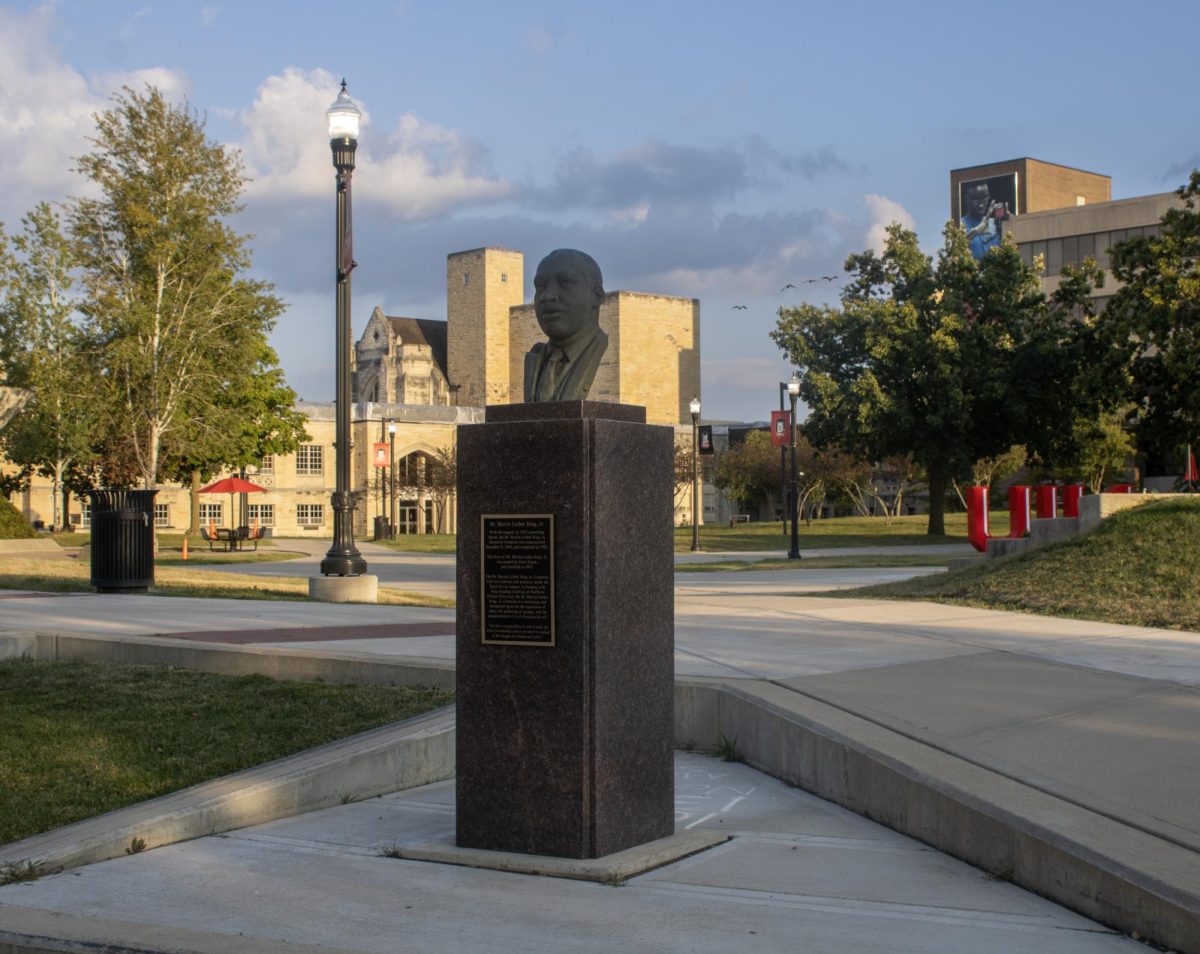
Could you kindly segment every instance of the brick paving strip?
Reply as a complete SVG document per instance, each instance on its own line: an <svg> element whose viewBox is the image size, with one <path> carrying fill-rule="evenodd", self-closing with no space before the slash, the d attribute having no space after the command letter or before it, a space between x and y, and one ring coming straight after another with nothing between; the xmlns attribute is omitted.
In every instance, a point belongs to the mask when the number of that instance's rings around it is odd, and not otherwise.
<svg viewBox="0 0 1200 954"><path fill-rule="evenodd" d="M406 623L351 626L305 627L236 631L227 630L183 632L164 632L151 635L164 638L233 644L350 640L358 639L411 638L432 636L455 635L455 625L453 621L438 623Z"/></svg>

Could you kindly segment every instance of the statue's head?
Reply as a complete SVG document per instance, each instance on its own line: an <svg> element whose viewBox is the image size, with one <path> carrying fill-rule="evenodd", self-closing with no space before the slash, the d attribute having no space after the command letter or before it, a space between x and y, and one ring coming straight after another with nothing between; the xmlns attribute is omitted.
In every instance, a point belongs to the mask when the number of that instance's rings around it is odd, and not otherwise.
<svg viewBox="0 0 1200 954"><path fill-rule="evenodd" d="M550 253L539 263L534 280L534 304L537 321L543 333L555 344L564 344L598 327L600 305L604 297L601 272L596 262L588 254L572 249L558 249Z"/></svg>

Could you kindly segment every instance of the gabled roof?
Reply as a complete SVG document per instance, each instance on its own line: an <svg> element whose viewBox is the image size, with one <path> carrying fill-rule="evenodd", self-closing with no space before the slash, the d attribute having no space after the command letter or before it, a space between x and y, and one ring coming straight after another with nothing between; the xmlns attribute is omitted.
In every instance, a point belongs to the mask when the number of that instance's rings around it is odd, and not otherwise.
<svg viewBox="0 0 1200 954"><path fill-rule="evenodd" d="M390 316L387 317L394 334L402 345L417 345L429 347L434 361L443 375L448 378L447 365L447 321Z"/></svg>

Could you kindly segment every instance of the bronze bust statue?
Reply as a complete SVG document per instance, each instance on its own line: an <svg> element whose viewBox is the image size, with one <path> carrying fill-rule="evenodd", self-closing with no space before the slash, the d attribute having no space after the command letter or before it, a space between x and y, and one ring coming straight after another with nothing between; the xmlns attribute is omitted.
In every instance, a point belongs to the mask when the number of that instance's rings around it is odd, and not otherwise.
<svg viewBox="0 0 1200 954"><path fill-rule="evenodd" d="M604 296L601 272L596 262L588 254L572 249L558 249L550 253L539 263L534 280L534 306L538 325L549 340L535 344L524 358L524 399L526 403L585 399L607 346L608 336L599 328L599 309Z"/></svg>

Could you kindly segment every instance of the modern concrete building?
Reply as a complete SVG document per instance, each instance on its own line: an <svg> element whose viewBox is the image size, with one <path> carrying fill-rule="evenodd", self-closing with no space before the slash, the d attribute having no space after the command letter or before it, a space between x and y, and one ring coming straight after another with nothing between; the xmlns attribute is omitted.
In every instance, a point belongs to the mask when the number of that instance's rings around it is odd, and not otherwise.
<svg viewBox="0 0 1200 954"><path fill-rule="evenodd" d="M1050 294L1058 287L1064 265L1078 265L1091 256L1101 268L1109 268L1109 248L1121 241L1139 235L1159 235L1159 224L1167 209L1179 206L1180 199L1172 192L1112 200L1111 177L1026 157L950 171L951 215L954 220L963 221L971 190L980 183L988 184L992 200L1013 198L1005 216L1000 217L999 232L1015 241L1026 264L1032 264L1041 257L1043 290ZM1103 307L1119 287L1108 273L1103 287L1095 289L1094 298L1099 309Z"/></svg>
<svg viewBox="0 0 1200 954"><path fill-rule="evenodd" d="M995 186L1004 184L1000 180L1013 184L1009 212L1013 215L1024 215L1045 210L1087 205L1111 200L1111 180L1109 176L1026 157L1015 159L952 170L950 174L951 217L958 222L965 213L964 195L973 183L988 182Z"/></svg>
<svg viewBox="0 0 1200 954"><path fill-rule="evenodd" d="M1005 224L1005 231L1017 244L1024 261L1030 265L1040 256L1043 263L1042 282L1044 292L1052 293L1060 284L1063 266L1077 266L1090 256L1106 273L1104 285L1094 290L1093 299L1100 310L1120 287L1107 270L1110 264L1109 249L1121 241L1138 236L1158 236L1163 215L1170 209L1180 205L1179 196L1171 192L1058 209L1050 209L1014 217Z"/></svg>

